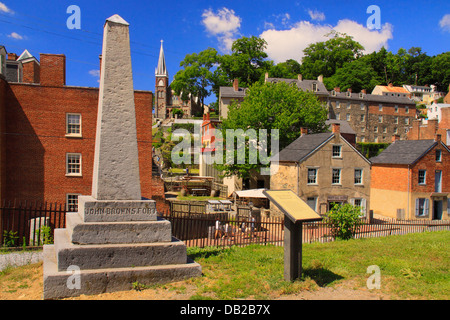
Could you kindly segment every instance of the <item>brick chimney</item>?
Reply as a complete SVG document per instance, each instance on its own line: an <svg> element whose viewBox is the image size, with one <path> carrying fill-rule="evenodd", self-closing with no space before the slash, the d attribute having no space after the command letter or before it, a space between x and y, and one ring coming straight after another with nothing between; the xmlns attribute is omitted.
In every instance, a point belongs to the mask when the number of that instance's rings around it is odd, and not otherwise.
<svg viewBox="0 0 450 320"><path fill-rule="evenodd" d="M340 94L341 90L340 92L340 87L335 87L334 90L335 92L339 92Z"/></svg>
<svg viewBox="0 0 450 320"><path fill-rule="evenodd" d="M332 123L332 132L337 135L340 134L340 124L338 123Z"/></svg>
<svg viewBox="0 0 450 320"><path fill-rule="evenodd" d="M239 91L239 80L237 79L235 79L233 83L234 92L235 91Z"/></svg>
<svg viewBox="0 0 450 320"><path fill-rule="evenodd" d="M435 137L435 141L438 142L438 143L442 141L442 137L441 134L436 134Z"/></svg>
<svg viewBox="0 0 450 320"><path fill-rule="evenodd" d="M18 55L14 53L8 53L8 60L11 61L17 61L18 57Z"/></svg>
<svg viewBox="0 0 450 320"><path fill-rule="evenodd" d="M100 67L99 68L100 72L100 76L101 76L102 66L102 55L99 55L99 63Z"/></svg>
<svg viewBox="0 0 450 320"><path fill-rule="evenodd" d="M34 59L32 60L27 62L23 62L22 64L23 68L23 83L40 83L40 66Z"/></svg>
<svg viewBox="0 0 450 320"><path fill-rule="evenodd" d="M51 86L60 87L65 86L66 82L66 59L65 55L61 54L40 54L41 62L40 81L42 86Z"/></svg>
<svg viewBox="0 0 450 320"><path fill-rule="evenodd" d="M400 136L396 134L392 136L392 143L396 143L395 142L400 140Z"/></svg>
<svg viewBox="0 0 450 320"><path fill-rule="evenodd" d="M318 81L323 83L323 75L319 75L321 76L318 76Z"/></svg>
<svg viewBox="0 0 450 320"><path fill-rule="evenodd" d="M269 79L269 74L267 71L265 74L265 82L267 82L268 77Z"/></svg>
<svg viewBox="0 0 450 320"><path fill-rule="evenodd" d="M308 129L303 127L300 128L301 132L301 136L307 135L308 133Z"/></svg>
<svg viewBox="0 0 450 320"><path fill-rule="evenodd" d="M303 81L303 77L302 74L298 74L298 81Z"/></svg>
<svg viewBox="0 0 450 320"><path fill-rule="evenodd" d="M367 90L366 89L362 89L361 92L363 94L367 94Z"/></svg>

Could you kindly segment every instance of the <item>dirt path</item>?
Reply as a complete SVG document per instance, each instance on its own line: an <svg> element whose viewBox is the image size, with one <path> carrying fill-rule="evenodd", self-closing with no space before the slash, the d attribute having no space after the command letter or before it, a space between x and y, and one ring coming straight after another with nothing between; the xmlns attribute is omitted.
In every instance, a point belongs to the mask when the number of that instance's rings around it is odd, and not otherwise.
<svg viewBox="0 0 450 320"><path fill-rule="evenodd" d="M41 300L43 290L42 263L41 263L20 268L20 271L14 271L2 277L0 285L0 300ZM188 300L193 296L197 294L197 288L187 281L166 285L162 287L147 289L140 291L133 290L129 291L102 294L94 296L82 296L68 300ZM391 297L376 291L370 291L366 289L362 289L353 281L345 281L333 287L320 288L314 291L305 291L300 293L288 295L271 296L270 300L381 300L389 300Z"/></svg>

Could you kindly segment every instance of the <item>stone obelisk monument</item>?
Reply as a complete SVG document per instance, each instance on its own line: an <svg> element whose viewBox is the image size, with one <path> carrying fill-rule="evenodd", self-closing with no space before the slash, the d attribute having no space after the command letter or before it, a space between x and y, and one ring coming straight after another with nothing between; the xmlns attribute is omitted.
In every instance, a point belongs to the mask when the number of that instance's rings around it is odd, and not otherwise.
<svg viewBox="0 0 450 320"><path fill-rule="evenodd" d="M66 229L55 229L54 245L44 245L44 299L53 299L126 290L130 290L135 282L145 285L178 281L201 275L201 266L187 258L185 243L172 237L170 222L157 217L156 204L153 200L142 200L141 195L135 110L129 35L129 24L117 14L106 20L104 28L101 81L100 85L92 195L79 197L78 213L68 213L66 217Z"/></svg>

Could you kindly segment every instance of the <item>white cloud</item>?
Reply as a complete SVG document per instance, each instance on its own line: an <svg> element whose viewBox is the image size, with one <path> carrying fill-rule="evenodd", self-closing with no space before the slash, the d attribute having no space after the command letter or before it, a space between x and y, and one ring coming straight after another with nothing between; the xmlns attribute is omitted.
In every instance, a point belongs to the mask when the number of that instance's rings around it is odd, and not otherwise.
<svg viewBox="0 0 450 320"><path fill-rule="evenodd" d="M6 6L3 2L0 2L0 12L11 13L11 14L14 13L11 9Z"/></svg>
<svg viewBox="0 0 450 320"><path fill-rule="evenodd" d="M93 78L94 77L98 78L97 82L100 82L100 70L96 69L92 70L89 71L89 76L90 74Z"/></svg>
<svg viewBox="0 0 450 320"><path fill-rule="evenodd" d="M378 50L382 47L388 47L388 40L393 38L391 25L387 23L383 26L381 30L370 30L358 23L350 20L340 20L336 26L314 24L307 21L300 21L287 30L266 30L259 36L268 42L267 52L270 58L276 63L283 62L289 59L294 59L300 62L303 56L303 50L309 45L313 43L329 40L325 36L333 30L353 36L355 41L357 41L363 45L365 49L364 53L370 53Z"/></svg>
<svg viewBox="0 0 450 320"><path fill-rule="evenodd" d="M219 9L216 14L210 9L204 11L202 15L203 20L202 21L207 30L211 35L216 36L221 43L221 50L230 50L232 44L235 39L241 25L242 19L235 14L234 10L229 9L224 7L225 8Z"/></svg>
<svg viewBox="0 0 450 320"><path fill-rule="evenodd" d="M7 36L10 38L12 38L18 40L23 40L24 38L23 36L15 32L13 32L9 35Z"/></svg>
<svg viewBox="0 0 450 320"><path fill-rule="evenodd" d="M326 17L325 18L325 14L317 10L308 10L308 13L311 19L311 20L320 21L324 21Z"/></svg>
<svg viewBox="0 0 450 320"><path fill-rule="evenodd" d="M450 14L446 14L440 21L439 24L441 28L445 31L450 32Z"/></svg>

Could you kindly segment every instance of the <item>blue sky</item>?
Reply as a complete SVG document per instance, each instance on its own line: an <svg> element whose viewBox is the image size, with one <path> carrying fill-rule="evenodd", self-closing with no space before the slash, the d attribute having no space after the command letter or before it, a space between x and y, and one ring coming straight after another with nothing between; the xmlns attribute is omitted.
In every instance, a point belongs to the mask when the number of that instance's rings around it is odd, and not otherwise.
<svg viewBox="0 0 450 320"><path fill-rule="evenodd" d="M115 14L119 14L130 23L131 46L135 89L154 91L155 83L154 74L157 63L161 38L163 39L169 75L172 80L186 54L201 51L212 46L222 53L228 52L232 41L242 36L262 36L268 43L269 57L278 63L291 58L301 61L302 50L310 43L325 40L324 34L334 29L352 35L365 46L368 53L385 46L394 53L400 48L421 47L428 55L436 55L449 50L450 38L450 0L428 1L345 1L302 1L298 0L256 1L137 1L133 0L123 1L31 1L27 0L17 1L0 0L0 42L9 52L22 53L26 48L37 57L42 53L64 53L67 58L67 85L98 87L97 71L101 52L103 26L106 19ZM68 30L66 22L70 16L66 9L71 5L78 5L81 11L81 30ZM367 29L367 20L374 12L366 13L369 5L377 5L380 9L380 29L371 30Z"/></svg>

